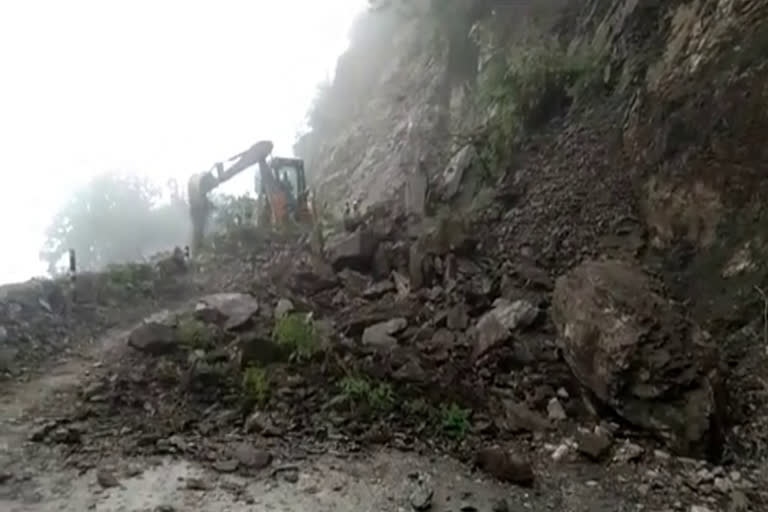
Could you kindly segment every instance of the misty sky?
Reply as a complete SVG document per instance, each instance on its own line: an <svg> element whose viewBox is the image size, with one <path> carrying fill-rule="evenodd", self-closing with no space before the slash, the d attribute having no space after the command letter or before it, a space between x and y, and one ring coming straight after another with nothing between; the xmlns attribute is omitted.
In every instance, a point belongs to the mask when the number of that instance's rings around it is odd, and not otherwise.
<svg viewBox="0 0 768 512"><path fill-rule="evenodd" d="M37 259L44 231L56 209L76 187L98 172L115 170L145 174L162 183L173 175L184 185L186 177L245 149L258 139L273 139L276 154L290 155L295 135L303 126L305 114L320 81L332 75L337 56L346 48L352 19L366 5L366 0L11 0L0 3L0 161L4 180L0 188L0 223L3 243L0 253L0 283L25 279L44 273L45 266ZM252 184L251 174L240 176L222 188L227 192L242 192Z"/></svg>

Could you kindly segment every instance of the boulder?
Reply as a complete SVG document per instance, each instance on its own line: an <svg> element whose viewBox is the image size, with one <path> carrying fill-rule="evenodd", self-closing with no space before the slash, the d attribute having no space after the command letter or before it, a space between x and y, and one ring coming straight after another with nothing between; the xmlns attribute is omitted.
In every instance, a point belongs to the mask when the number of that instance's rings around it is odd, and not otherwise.
<svg viewBox="0 0 768 512"><path fill-rule="evenodd" d="M503 482L512 483L528 487L533 484L535 477L531 463L526 459L499 447L486 447L477 451L474 458L474 462L475 466L497 479Z"/></svg>
<svg viewBox="0 0 768 512"><path fill-rule="evenodd" d="M375 253L377 245L377 241L373 233L365 229L359 229L352 233L343 232L328 238L325 245L325 252L328 259L335 270L339 270L346 268L365 272L371 268L373 257Z"/></svg>
<svg viewBox="0 0 768 512"><path fill-rule="evenodd" d="M539 314L539 309L528 301L522 300L517 300L513 302L501 298L496 300L493 304L494 308L491 312L500 322L505 327L511 331L528 327L536 320Z"/></svg>
<svg viewBox="0 0 768 512"><path fill-rule="evenodd" d="M598 399L629 422L654 433L668 443L671 449L682 455L718 459L723 447L722 416L723 410L721 381L716 363L717 359L714 347L705 341L706 335L686 320L685 310L665 298L661 284L630 264L615 260L584 263L556 281L553 299L553 319L559 333L559 341L564 357L576 378Z"/></svg>
<svg viewBox="0 0 768 512"><path fill-rule="evenodd" d="M405 318L395 318L388 321L379 323L366 328L363 333L362 340L363 344L374 348L385 349L392 348L397 345L397 340L393 335L405 329L408 323Z"/></svg>
<svg viewBox="0 0 768 512"><path fill-rule="evenodd" d="M177 334L175 317L169 311L164 311L153 315L143 320L141 324L132 330L128 338L128 345L133 348L141 352L153 355L163 355L173 353L179 346L179 339Z"/></svg>
<svg viewBox="0 0 768 512"><path fill-rule="evenodd" d="M473 330L473 334L475 343L471 359L476 360L495 346L506 341L510 336L510 332L491 311L479 319Z"/></svg>
<svg viewBox="0 0 768 512"><path fill-rule="evenodd" d="M473 145L466 145L453 156L443 173L443 178L445 186L445 199L449 200L456 196L460 189L466 171L470 169L473 163L477 158L477 152Z"/></svg>
<svg viewBox="0 0 768 512"><path fill-rule="evenodd" d="M432 219L428 222L424 223L418 243L424 253L441 256L453 252L460 254L468 254L474 247L476 242L470 234L470 229L463 219L453 216L443 216Z"/></svg>
<svg viewBox="0 0 768 512"><path fill-rule="evenodd" d="M236 329L246 324L259 310L259 304L255 297L247 294L237 293L219 293L203 297L198 303L195 309L195 316L199 319L210 323L214 323L227 330Z"/></svg>
<svg viewBox="0 0 768 512"><path fill-rule="evenodd" d="M284 298L280 298L274 310L274 317L277 319L281 318L295 310L294 305L291 300Z"/></svg>
<svg viewBox="0 0 768 512"><path fill-rule="evenodd" d="M449 329L462 331L467 328L469 321L469 316L468 309L465 303L461 302L461 303L456 304L449 309L446 315L446 324Z"/></svg>
<svg viewBox="0 0 768 512"><path fill-rule="evenodd" d="M497 299L494 303L494 308L481 317L474 328L475 345L473 353L473 359L477 359L499 344L504 342L510 338L513 331L530 326L538 318L539 311L537 307L524 300L511 302L505 299Z"/></svg>

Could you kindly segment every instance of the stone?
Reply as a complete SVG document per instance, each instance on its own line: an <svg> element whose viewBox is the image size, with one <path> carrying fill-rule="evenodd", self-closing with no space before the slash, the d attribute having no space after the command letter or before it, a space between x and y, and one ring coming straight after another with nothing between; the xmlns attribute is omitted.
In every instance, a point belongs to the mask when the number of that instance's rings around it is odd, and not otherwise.
<svg viewBox="0 0 768 512"><path fill-rule="evenodd" d="M624 463L636 461L642 457L646 450L641 446L626 440L618 449L614 457L614 461Z"/></svg>
<svg viewBox="0 0 768 512"><path fill-rule="evenodd" d="M527 301L521 300L511 302L505 299L497 299L493 304L493 309L482 316L475 327L475 347L473 353L473 359L478 359L490 350L509 339L513 331L530 326L538 318L539 310Z"/></svg>
<svg viewBox="0 0 768 512"><path fill-rule="evenodd" d="M299 479L299 471L295 469L291 469L283 472L283 480L288 483L294 484L298 483Z"/></svg>
<svg viewBox="0 0 768 512"><path fill-rule="evenodd" d="M411 494L409 500L414 511L424 511L429 510L432 506L432 501L434 493L433 489L424 485L419 485Z"/></svg>
<svg viewBox="0 0 768 512"><path fill-rule="evenodd" d="M346 292L355 297L362 296L366 290L370 285L370 278L364 274L348 268L343 268L337 275L338 278Z"/></svg>
<svg viewBox="0 0 768 512"><path fill-rule="evenodd" d="M470 169L477 158L477 152L473 145L466 145L453 156L443 172L443 178L445 186L445 199L450 200L454 198L461 189L461 185L464 180L465 173Z"/></svg>
<svg viewBox="0 0 768 512"><path fill-rule="evenodd" d="M224 473L231 473L237 470L239 463L236 459L226 459L225 460L221 460L213 462L213 468L217 471Z"/></svg>
<svg viewBox="0 0 768 512"><path fill-rule="evenodd" d="M532 410L524 404L510 399L502 401L501 408L497 414L497 425L503 430L514 433L523 432L539 432L548 430L552 427L548 420L538 413Z"/></svg>
<svg viewBox="0 0 768 512"><path fill-rule="evenodd" d="M0 344L4 343L8 340L9 336L7 329L3 326L0 326Z"/></svg>
<svg viewBox="0 0 768 512"><path fill-rule="evenodd" d="M370 269L377 245L377 241L374 235L370 231L363 229L359 229L352 233L340 233L326 240L325 249L326 257L336 271L347 268L364 272Z"/></svg>
<svg viewBox="0 0 768 512"><path fill-rule="evenodd" d="M409 296L411 292L411 283L408 278L396 271L392 271L391 275L393 279L398 298L404 298Z"/></svg>
<svg viewBox="0 0 768 512"><path fill-rule="evenodd" d="M534 473L530 462L523 458L515 455L501 448L495 447L487 447L479 450L475 456L475 464L478 468L499 480L503 482L512 483L524 486L531 486L534 481Z"/></svg>
<svg viewBox="0 0 768 512"><path fill-rule="evenodd" d="M270 465L272 461L272 455L267 451L258 449L247 443L239 443L233 450L233 456L241 465L250 469L259 470L263 469Z"/></svg>
<svg viewBox="0 0 768 512"><path fill-rule="evenodd" d="M539 309L529 302L524 300L509 301L506 299L500 298L493 302L494 309L490 312L496 316L502 325L511 331L525 328L531 325L537 318L539 314Z"/></svg>
<svg viewBox="0 0 768 512"><path fill-rule="evenodd" d="M200 478L186 478L186 488L190 490L205 491L210 489L210 485L204 480Z"/></svg>
<svg viewBox="0 0 768 512"><path fill-rule="evenodd" d="M411 358L393 373L392 378L397 381L415 383L421 383L427 381L427 375L424 369L416 358Z"/></svg>
<svg viewBox="0 0 768 512"><path fill-rule="evenodd" d="M418 245L414 243L409 247L408 260L408 270L410 282L410 288L416 290L425 285L426 279L424 268L425 265L426 253L420 249Z"/></svg>
<svg viewBox="0 0 768 512"><path fill-rule="evenodd" d="M689 322L683 306L666 298L661 284L631 264L615 260L586 262L558 279L553 293L552 314L564 358L575 376L596 398L634 426L648 430L664 440L675 454L716 460L721 456L724 444L723 420L725 407L722 380L717 363L716 348L699 328Z"/></svg>
<svg viewBox="0 0 768 512"><path fill-rule="evenodd" d="M499 321L498 317L490 311L480 318L473 329L473 335L475 342L472 355L472 360L477 360L494 347L507 340L511 335L508 329Z"/></svg>
<svg viewBox="0 0 768 512"><path fill-rule="evenodd" d="M403 330L407 327L408 323L405 318L395 318L388 321L375 324L368 327L364 330L362 337L362 343L367 346L379 349L393 349L397 344L397 340L393 335Z"/></svg>
<svg viewBox="0 0 768 512"><path fill-rule="evenodd" d="M294 305L289 299L281 298L275 307L274 312L274 317L277 319L281 318L294 310Z"/></svg>
<svg viewBox="0 0 768 512"><path fill-rule="evenodd" d="M553 397L548 403L547 407L548 415L549 419L553 421L562 421L568 418L564 408L560 402L557 398Z"/></svg>
<svg viewBox="0 0 768 512"><path fill-rule="evenodd" d="M441 216L423 223L422 231L416 244L426 254L441 256L451 253L462 255L470 254L477 242L471 236L467 223L461 218L457 216Z"/></svg>
<svg viewBox="0 0 768 512"><path fill-rule="evenodd" d="M592 460L599 461L603 459L609 453L613 443L612 438L606 433L601 431L596 433L586 432L578 432L576 435L577 450L582 453Z"/></svg>
<svg viewBox="0 0 768 512"><path fill-rule="evenodd" d="M283 433L280 429L276 427L269 415L265 412L261 411L256 411L248 417L244 423L244 426L246 433L259 433L267 437L278 437Z"/></svg>
<svg viewBox="0 0 768 512"><path fill-rule="evenodd" d="M179 341L175 325L175 319L172 318L169 312L165 311L151 316L147 318L137 327L132 330L128 338L128 345L132 348L141 352L152 355L166 355L175 352L179 347Z"/></svg>
<svg viewBox="0 0 768 512"><path fill-rule="evenodd" d="M102 488L111 488L120 486L120 482L112 472L106 469L101 469L97 470L96 476L97 482Z"/></svg>
<svg viewBox="0 0 768 512"><path fill-rule="evenodd" d="M462 302L451 307L448 311L446 317L446 325L448 329L462 331L468 327L469 323L469 317L467 307L465 303Z"/></svg>
<svg viewBox="0 0 768 512"><path fill-rule="evenodd" d="M200 299L195 310L196 317L207 322L216 324L228 330L236 329L243 326L254 316L259 312L259 305L257 299L251 295L240 293L219 293L206 296Z"/></svg>
<svg viewBox="0 0 768 512"><path fill-rule="evenodd" d="M374 300L378 299L387 294L396 291L395 285L389 280L384 280L373 284L363 291L363 297L369 300Z"/></svg>
<svg viewBox="0 0 768 512"><path fill-rule="evenodd" d="M567 456L570 451L570 447L564 443L557 446L552 455L552 459L557 462L561 461Z"/></svg>

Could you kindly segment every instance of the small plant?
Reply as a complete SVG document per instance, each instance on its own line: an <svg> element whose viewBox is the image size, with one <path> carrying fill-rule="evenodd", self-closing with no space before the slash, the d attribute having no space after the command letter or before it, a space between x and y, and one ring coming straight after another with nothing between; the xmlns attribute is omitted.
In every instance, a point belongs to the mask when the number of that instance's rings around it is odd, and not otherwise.
<svg viewBox="0 0 768 512"><path fill-rule="evenodd" d="M179 321L177 328L179 339L181 343L193 349L201 349L205 350L211 348L215 345L214 340L214 334L209 327L199 320L192 318L184 318Z"/></svg>
<svg viewBox="0 0 768 512"><path fill-rule="evenodd" d="M388 383L381 383L373 387L372 387L367 397L368 405L373 409L379 411L387 411L392 409L395 404L395 394L392 386Z"/></svg>
<svg viewBox="0 0 768 512"><path fill-rule="evenodd" d="M290 348L295 356L301 359L309 359L320 350L320 344L318 335L312 322L305 314L299 313L290 313L276 320L273 336L277 343Z"/></svg>
<svg viewBox="0 0 768 512"><path fill-rule="evenodd" d="M243 375L242 385L244 394L249 402L260 405L264 405L269 400L270 390L269 379L266 370L262 368L251 366L246 369Z"/></svg>
<svg viewBox="0 0 768 512"><path fill-rule="evenodd" d="M344 396L350 401L356 401L364 399L370 391L370 385L368 381L360 377L347 376L342 379L339 384L343 396Z"/></svg>
<svg viewBox="0 0 768 512"><path fill-rule="evenodd" d="M432 412L432 408L426 400L422 398L415 399L409 400L404 403L404 408L405 412L411 416L425 418L429 416Z"/></svg>
<svg viewBox="0 0 768 512"><path fill-rule="evenodd" d="M354 403L363 403L375 411L386 411L390 410L394 407L396 400L395 394L391 385L387 383L381 383L374 385L369 381L361 377L348 376L342 379L339 384L342 394L347 401Z"/></svg>
<svg viewBox="0 0 768 512"><path fill-rule="evenodd" d="M117 264L108 266L106 271L109 285L113 287L120 288L131 289L142 288L145 283L152 280L152 269L149 265L134 263L128 263L124 264Z"/></svg>
<svg viewBox="0 0 768 512"><path fill-rule="evenodd" d="M471 409L465 409L454 403L441 407L441 423L442 429L448 436L459 439L465 437L471 427L470 423Z"/></svg>

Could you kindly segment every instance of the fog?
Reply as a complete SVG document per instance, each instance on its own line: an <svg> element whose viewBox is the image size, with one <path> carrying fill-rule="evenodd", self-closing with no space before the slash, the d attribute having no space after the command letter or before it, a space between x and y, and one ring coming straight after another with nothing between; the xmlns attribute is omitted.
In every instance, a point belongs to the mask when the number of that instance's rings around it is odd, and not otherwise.
<svg viewBox="0 0 768 512"><path fill-rule="evenodd" d="M0 284L44 274L46 267L38 257L50 219L76 189L101 172L118 171L144 175L161 184L173 176L183 185L187 177L243 150L259 139L273 139L276 153L289 155L297 133L301 130L318 83L332 75L336 59L345 48L352 19L366 6L366 0L225 0L192 2L177 0L133 0L127 3L110 0L28 0L0 3L0 157L3 181L0 191L0 219L3 243L0 253ZM253 174L244 173L222 187L225 192L240 193L252 188Z"/></svg>

